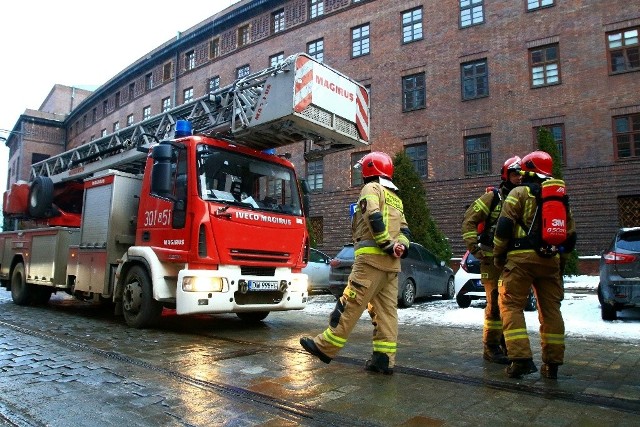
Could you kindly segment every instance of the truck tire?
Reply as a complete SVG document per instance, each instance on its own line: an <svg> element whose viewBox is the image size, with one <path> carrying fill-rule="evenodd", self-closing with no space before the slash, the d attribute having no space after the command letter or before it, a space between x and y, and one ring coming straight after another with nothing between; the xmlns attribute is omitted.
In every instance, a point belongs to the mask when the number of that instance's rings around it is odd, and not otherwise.
<svg viewBox="0 0 640 427"><path fill-rule="evenodd" d="M163 307L161 303L153 299L153 291L151 281L147 272L143 267L137 265L132 267L127 273L124 285L122 300L123 302L123 312L126 323L131 327L140 329L152 326L160 319Z"/></svg>
<svg viewBox="0 0 640 427"><path fill-rule="evenodd" d="M24 265L22 262L15 265L11 275L11 294L13 302L18 305L30 305L32 298L30 286L26 283L26 279Z"/></svg>
<svg viewBox="0 0 640 427"><path fill-rule="evenodd" d="M28 209L30 216L37 218L42 218L51 207L53 199L53 192L54 188L52 180L48 177L38 175L30 185Z"/></svg>
<svg viewBox="0 0 640 427"><path fill-rule="evenodd" d="M458 294L456 297L456 301L459 307L462 308L466 308L470 307L472 301L470 296L462 294Z"/></svg>
<svg viewBox="0 0 640 427"><path fill-rule="evenodd" d="M259 322L263 320L267 317L270 312L268 311L259 311L257 312L240 312L236 313L237 317L238 317L242 320L248 323L255 323Z"/></svg>

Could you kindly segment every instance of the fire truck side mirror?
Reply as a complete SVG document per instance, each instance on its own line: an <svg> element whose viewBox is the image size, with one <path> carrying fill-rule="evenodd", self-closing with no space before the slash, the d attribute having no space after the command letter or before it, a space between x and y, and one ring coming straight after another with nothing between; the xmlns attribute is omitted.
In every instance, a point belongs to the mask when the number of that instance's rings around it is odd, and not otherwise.
<svg viewBox="0 0 640 427"><path fill-rule="evenodd" d="M305 217L309 217L310 209L309 207L310 203L310 195L311 191L307 180L301 178L298 180L299 184L300 191L302 192L303 213Z"/></svg>
<svg viewBox="0 0 640 427"><path fill-rule="evenodd" d="M151 192L161 197L170 197L172 190L171 185L172 167L173 149L171 145L167 144L160 144L152 148L152 157L154 161L151 177Z"/></svg>

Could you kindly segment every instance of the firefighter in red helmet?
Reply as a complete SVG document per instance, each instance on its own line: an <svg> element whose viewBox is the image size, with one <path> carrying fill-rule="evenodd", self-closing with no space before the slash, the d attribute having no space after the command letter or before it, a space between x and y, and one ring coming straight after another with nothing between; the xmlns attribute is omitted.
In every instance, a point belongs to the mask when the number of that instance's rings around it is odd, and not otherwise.
<svg viewBox="0 0 640 427"><path fill-rule="evenodd" d="M465 212L462 224L462 236L469 251L477 258L481 260L481 281L485 290L487 303L484 314L483 341L483 358L488 361L503 364L507 364L506 350L503 345L502 324L498 303L498 293L497 282L501 271L493 265L493 235L503 202L511 190L520 184L522 178L520 174L520 157L514 156L505 161L501 169L501 182L498 188L492 187L480 197L473 202Z"/></svg>
<svg viewBox="0 0 640 427"><path fill-rule="evenodd" d="M573 250L576 240L575 227L567 199L563 197L562 215L566 217L566 239L558 246L548 245L542 226L545 222L544 196L544 188L554 184L564 195L564 184L562 180L552 178L553 160L547 152L535 151L522 158L523 184L509 193L505 201L497 224L494 240L494 264L502 270L498 286L500 312L503 323L503 330L510 363L505 370L508 377L517 378L537 371L532 355L523 311L532 285L537 299L543 364L541 370L542 377L556 379L559 365L563 363L565 347L564 342L564 325L560 308L564 292L562 278L561 257L565 257Z"/></svg>
<svg viewBox="0 0 640 427"><path fill-rule="evenodd" d="M395 361L398 327L397 309L398 279L401 257L406 257L408 253L410 234L403 212L403 204L397 193L398 189L391 180L393 176L393 162L385 152L371 152L363 157L356 166L361 168L364 184L360 194L352 224L352 234L355 251L355 261L346 287L330 316L329 325L324 331L313 338L304 337L299 340L304 349L324 362L329 363L346 343L350 333L365 309L368 309L374 329L373 336L373 354L364 367L368 371L392 375Z"/></svg>

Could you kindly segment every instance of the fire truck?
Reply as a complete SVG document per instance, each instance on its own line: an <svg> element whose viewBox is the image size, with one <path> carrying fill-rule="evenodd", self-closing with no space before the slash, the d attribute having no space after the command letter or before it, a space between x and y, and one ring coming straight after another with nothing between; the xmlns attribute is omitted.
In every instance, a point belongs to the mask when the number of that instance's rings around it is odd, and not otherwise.
<svg viewBox="0 0 640 427"><path fill-rule="evenodd" d="M112 304L116 315L122 315L129 326L141 329L156 324L164 308L174 309L178 315L201 313L234 313L245 321L261 321L272 311L304 309L308 296L306 275L301 272L308 259L309 241L306 226L304 180L297 180L293 165L276 149L301 141L327 153L369 143L369 102L366 88L344 75L304 54L295 54L278 64L240 79L208 95L33 165L29 182L20 181L12 185L3 198L5 222L36 224L32 228L0 233L0 285L10 291L14 304L46 304L54 293L62 291L82 300Z"/></svg>

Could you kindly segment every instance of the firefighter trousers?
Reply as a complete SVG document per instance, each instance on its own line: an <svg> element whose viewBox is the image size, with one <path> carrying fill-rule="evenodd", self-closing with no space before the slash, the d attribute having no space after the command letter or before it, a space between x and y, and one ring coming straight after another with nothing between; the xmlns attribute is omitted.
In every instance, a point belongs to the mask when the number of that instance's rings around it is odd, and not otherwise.
<svg viewBox="0 0 640 427"><path fill-rule="evenodd" d="M501 345L503 328L500 313L498 299L498 289L497 285L501 270L493 265L493 257L487 255L482 259L480 268L481 274L481 281L484 287L486 295L486 305L484 313L483 342L485 346L496 346Z"/></svg>
<svg viewBox="0 0 640 427"><path fill-rule="evenodd" d="M560 308L564 293L559 264L559 257L543 258L532 251L519 251L515 254L509 253L507 261L498 284L500 311L503 323L503 328L508 354L510 360L531 359L532 353L525 323L524 308L532 285L537 299L542 356L543 363L559 364L563 363L565 349L564 338L564 324Z"/></svg>
<svg viewBox="0 0 640 427"><path fill-rule="evenodd" d="M323 332L314 337L314 342L320 351L332 359L345 345L349 336L365 309L367 308L374 328L373 337L373 351L384 353L389 357L389 368L394 367L397 343L398 325L397 309L398 287L398 272L383 271L363 263L358 263L356 259L343 294L330 315L329 327Z"/></svg>

